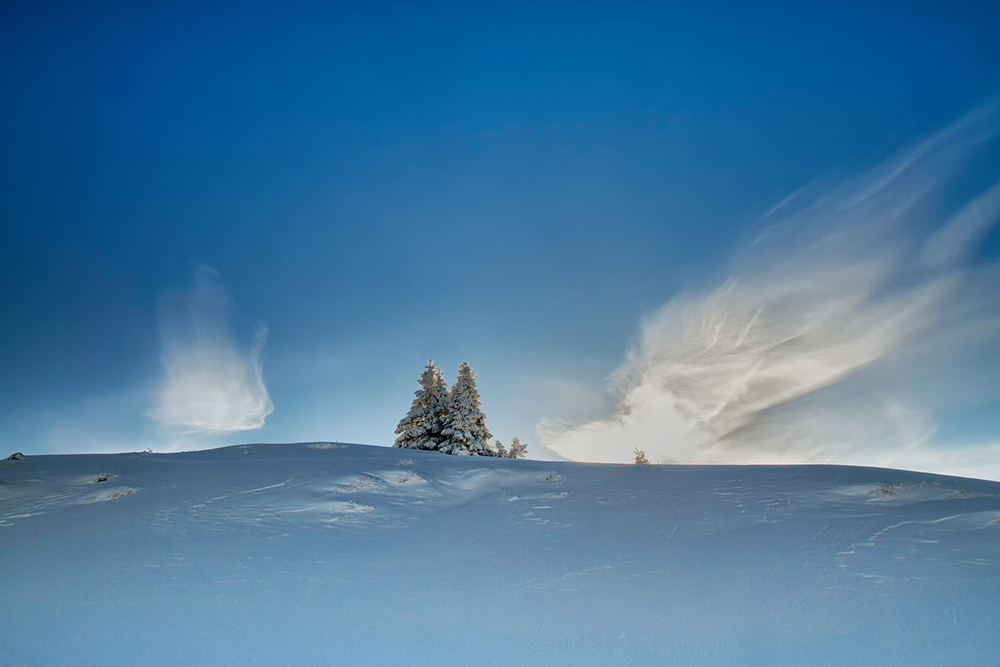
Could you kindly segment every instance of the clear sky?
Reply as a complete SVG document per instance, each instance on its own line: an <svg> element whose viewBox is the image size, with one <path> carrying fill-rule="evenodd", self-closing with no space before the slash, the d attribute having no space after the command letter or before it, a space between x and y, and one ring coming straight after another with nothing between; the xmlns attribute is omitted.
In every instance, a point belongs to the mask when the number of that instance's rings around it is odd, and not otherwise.
<svg viewBox="0 0 1000 667"><path fill-rule="evenodd" d="M589 420L614 407L605 378L622 364L643 318L680 294L717 287L757 220L773 205L812 182L864 171L993 99L1000 90L1000 5L993 3L709 3L292 3L41 3L5 4L0 26L0 448L37 453L204 446L231 442L333 440L389 445L427 357L437 360L451 379L464 358L475 368L494 435L537 443L536 426L544 419ZM262 373L273 408L263 428L217 436L183 436L163 425L162 400L171 344L198 337L205 316L238 358L253 354L255 330L267 326ZM999 407L987 378L985 389L952 410L977 439L1000 441L1000 428L985 416ZM968 169L977 192L995 181L995 153ZM976 251L982 263L997 253L995 232ZM228 323L217 310L231 300Z"/></svg>

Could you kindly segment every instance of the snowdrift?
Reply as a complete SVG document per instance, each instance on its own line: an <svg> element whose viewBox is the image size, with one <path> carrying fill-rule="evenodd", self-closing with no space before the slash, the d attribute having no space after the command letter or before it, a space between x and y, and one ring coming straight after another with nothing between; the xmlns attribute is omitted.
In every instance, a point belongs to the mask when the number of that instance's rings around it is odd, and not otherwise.
<svg viewBox="0 0 1000 667"><path fill-rule="evenodd" d="M438 453L332 443L253 445L177 454L34 456L0 463L0 665L698 665L1000 664L1000 483L881 469L832 466L617 466L444 456Z"/></svg>

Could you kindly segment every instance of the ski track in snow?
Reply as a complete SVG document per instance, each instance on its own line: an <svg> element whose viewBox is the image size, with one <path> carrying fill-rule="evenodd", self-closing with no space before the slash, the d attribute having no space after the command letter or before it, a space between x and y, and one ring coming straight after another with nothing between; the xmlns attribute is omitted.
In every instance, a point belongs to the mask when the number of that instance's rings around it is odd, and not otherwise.
<svg viewBox="0 0 1000 667"><path fill-rule="evenodd" d="M687 646L709 627L751 629L757 618L790 625L789 635L822 637L820 617L891 655L901 632L927 656L934 651L920 642L943 624L957 632L949 646L1000 649L995 633L962 640L962 633L1000 619L1000 484L887 470L822 466L737 468L693 466L607 466L447 457L439 454L337 444L336 448L307 445L257 445L171 455L28 457L0 471L0 590L8 590L6 613L22 624L57 607L72 615L72 599L84 595L98 618L107 618L121 599L132 600L139 615L156 613L143 596L178 596L179 612L196 602L227 614L228 595L267 597L283 614L263 616L279 626L297 605L309 603L326 615L341 613L329 601L351 598L357 620L377 625L407 608L406 619L428 613L439 621L483 607L507 614L544 614L562 642L538 644L528 663L566 664L573 656L551 647L590 646L599 653L605 633L624 654L608 653L600 664L663 664L664 650ZM58 664L45 647L0 629L0 639L15 645L16 664ZM875 614L897 634L881 637L859 619ZM82 621L88 632L115 646L114 624L98 627ZM776 652L769 664L826 664L821 660L784 657ZM423 586L439 586L435 606L420 607ZM884 604L919 615L885 619ZM469 648L440 664L459 664L477 649ZM179 641L169 623L159 631L167 644ZM85 636L69 633L63 641L77 647ZM67 591L69 608L49 591ZM79 664L134 664L123 657L119 663L82 660ZM157 664L172 664L168 650Z"/></svg>

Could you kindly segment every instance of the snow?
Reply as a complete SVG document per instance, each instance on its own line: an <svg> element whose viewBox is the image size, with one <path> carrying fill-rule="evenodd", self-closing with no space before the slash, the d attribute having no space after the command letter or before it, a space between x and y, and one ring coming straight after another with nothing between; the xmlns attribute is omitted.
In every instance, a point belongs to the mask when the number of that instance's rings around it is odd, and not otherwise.
<svg viewBox="0 0 1000 667"><path fill-rule="evenodd" d="M449 456L434 452L313 442L305 445L255 445L179 454L30 456L0 464L0 665L691 665L998 664L1000 638L1000 483L883 469L833 466L617 466Z"/></svg>

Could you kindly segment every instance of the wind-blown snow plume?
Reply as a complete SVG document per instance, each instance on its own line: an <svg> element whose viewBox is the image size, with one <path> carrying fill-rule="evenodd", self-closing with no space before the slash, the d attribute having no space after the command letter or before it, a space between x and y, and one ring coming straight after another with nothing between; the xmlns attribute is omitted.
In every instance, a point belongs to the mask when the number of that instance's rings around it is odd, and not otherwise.
<svg viewBox="0 0 1000 667"><path fill-rule="evenodd" d="M730 277L711 292L679 296L643 321L639 340L610 381L619 403L612 416L576 425L542 422L538 435L542 445L572 460L630 462L636 446L654 460L696 463L835 462L927 469L945 472L1000 476L1000 445L950 447L931 441L934 425L926 414L957 398L964 385L940 386L945 371L956 372L962 354L969 358L1000 339L1000 275L995 266L967 259L1000 218L1000 183L967 194L968 164L997 149L1000 108L993 106L973 114L859 178L835 187L809 187L785 200L759 222L757 239L734 262Z"/></svg>
<svg viewBox="0 0 1000 667"><path fill-rule="evenodd" d="M231 297L214 270L202 266L196 273L192 291L165 301L161 315L162 358L165 369L165 381L158 406L151 414L162 426L185 433L221 434L262 428L273 407L263 380L260 356L266 341L267 329L259 327L252 346L241 346L233 335L230 324Z"/></svg>

